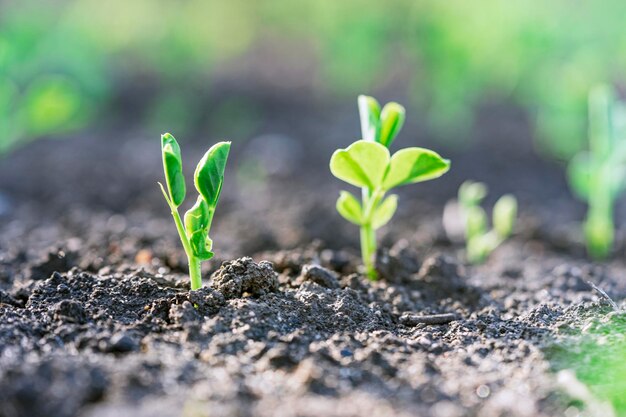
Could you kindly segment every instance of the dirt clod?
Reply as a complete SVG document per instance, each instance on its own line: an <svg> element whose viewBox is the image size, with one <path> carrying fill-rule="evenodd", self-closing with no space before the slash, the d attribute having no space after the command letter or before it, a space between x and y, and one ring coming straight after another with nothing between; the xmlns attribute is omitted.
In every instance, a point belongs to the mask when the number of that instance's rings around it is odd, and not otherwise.
<svg viewBox="0 0 626 417"><path fill-rule="evenodd" d="M213 287L222 294L227 299L239 298L246 294L254 296L261 296L278 290L278 277L271 263L266 261L262 261L257 264L249 256L232 261L224 262L221 267L212 277Z"/></svg>

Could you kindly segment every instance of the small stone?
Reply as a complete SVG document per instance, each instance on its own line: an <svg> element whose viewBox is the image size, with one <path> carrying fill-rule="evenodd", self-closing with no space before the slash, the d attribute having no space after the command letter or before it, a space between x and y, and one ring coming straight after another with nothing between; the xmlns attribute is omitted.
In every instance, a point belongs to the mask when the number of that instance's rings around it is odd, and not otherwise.
<svg viewBox="0 0 626 417"><path fill-rule="evenodd" d="M125 333L117 333L112 336L108 350L109 352L114 353L125 353L137 350L139 347L138 343L130 336Z"/></svg>

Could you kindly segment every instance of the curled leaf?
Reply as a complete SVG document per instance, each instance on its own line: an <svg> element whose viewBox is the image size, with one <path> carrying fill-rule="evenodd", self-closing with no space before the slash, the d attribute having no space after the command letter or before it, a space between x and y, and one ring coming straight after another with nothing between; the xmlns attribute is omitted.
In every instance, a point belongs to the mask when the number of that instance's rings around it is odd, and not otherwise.
<svg viewBox="0 0 626 417"><path fill-rule="evenodd" d="M211 250L212 241L208 238L206 230L199 230L193 233L192 233L189 239L194 256L203 261L211 258L215 255Z"/></svg>
<svg viewBox="0 0 626 417"><path fill-rule="evenodd" d="M197 166L194 176L195 186L206 202L210 209L214 209L217 204L221 192L224 176L224 172L228 157L231 144L230 142L219 142L210 148L205 154Z"/></svg>
<svg viewBox="0 0 626 417"><path fill-rule="evenodd" d="M361 225L363 221L363 217L362 208L360 202L350 193L346 191L341 191L338 199L336 204L336 208L340 215L352 223L357 225Z"/></svg>
<svg viewBox="0 0 626 417"><path fill-rule="evenodd" d="M394 102L390 102L384 106L380 116L380 129L379 142L385 146L390 147L403 125L405 120L405 108L399 104Z"/></svg>
<svg viewBox="0 0 626 417"><path fill-rule="evenodd" d="M210 221L210 215L209 208L202 196L198 196L197 200L193 207L185 213L184 218L185 229L189 238L194 232L207 229Z"/></svg>
<svg viewBox="0 0 626 417"><path fill-rule="evenodd" d="M387 148L379 143L361 140L355 142L347 148L338 150L333 153L330 163L330 170L334 176L352 185L359 187L366 187L373 190L377 188L381 185L390 160L389 152Z"/></svg>
<svg viewBox="0 0 626 417"><path fill-rule="evenodd" d="M171 134L167 133L161 136L161 145L164 169L167 187L170 197L171 202L177 207L184 201L186 193L186 188L182 168L182 161L180 148L175 138Z"/></svg>
<svg viewBox="0 0 626 417"><path fill-rule="evenodd" d="M413 147L400 150L391 157L390 166L388 171L384 179L383 188L388 190L401 185L420 182L440 177L450 169L450 161L443 158L435 152L424 148Z"/></svg>
<svg viewBox="0 0 626 417"><path fill-rule="evenodd" d="M389 195L386 199L381 202L375 210L373 214L372 221L372 226L375 230L387 224L391 219L396 212L398 199L397 195Z"/></svg>

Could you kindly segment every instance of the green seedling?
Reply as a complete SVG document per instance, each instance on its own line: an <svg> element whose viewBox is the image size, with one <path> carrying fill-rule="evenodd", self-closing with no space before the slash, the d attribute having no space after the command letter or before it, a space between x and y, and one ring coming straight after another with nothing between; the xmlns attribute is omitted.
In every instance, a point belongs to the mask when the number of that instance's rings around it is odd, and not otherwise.
<svg viewBox="0 0 626 417"><path fill-rule="evenodd" d="M591 90L589 97L589 134L589 150L578 154L569 164L568 173L570 185L575 194L588 204L587 216L583 227L587 250L591 257L598 259L606 258L612 250L614 238L614 227L613 212L615 201L623 190L626 170L626 103L617 99L610 86L602 85Z"/></svg>
<svg viewBox="0 0 626 417"><path fill-rule="evenodd" d="M501 197L494 206L492 214L492 229L488 231L488 223L486 211L479 205L486 196L488 191L485 184L471 181L467 181L459 187L458 199L465 228L465 236L468 262L476 264L484 262L491 253L512 234L517 216L517 201L514 196L508 194Z"/></svg>
<svg viewBox="0 0 626 417"><path fill-rule="evenodd" d="M182 169L182 161L180 148L175 138L171 134L167 133L161 136L161 145L167 192L164 186L160 183L161 190L170 208L183 246L188 259L189 271L192 291L202 287L201 262L213 257L212 247L213 243L209 235L214 213L220 196L224 177L224 172L230 148L230 142L220 142L211 147L205 154L198 164L194 174L194 184L199 194L193 207L184 214L184 223L179 213L179 208L186 196L186 187Z"/></svg>
<svg viewBox="0 0 626 417"><path fill-rule="evenodd" d="M337 211L348 221L360 227L361 253L366 272L370 279L376 279L375 258L377 247L375 232L390 221L397 208L397 195L386 195L387 192L398 186L425 181L437 178L449 170L450 162L431 150L415 147L402 149L391 156L388 147L394 140L404 121L404 108L396 103L389 103L381 110L377 101L370 97L360 96L358 100L363 135L364 139L355 142L347 148L335 151L331 158L330 169L335 177L362 189L361 201L348 191L341 192L336 204Z"/></svg>

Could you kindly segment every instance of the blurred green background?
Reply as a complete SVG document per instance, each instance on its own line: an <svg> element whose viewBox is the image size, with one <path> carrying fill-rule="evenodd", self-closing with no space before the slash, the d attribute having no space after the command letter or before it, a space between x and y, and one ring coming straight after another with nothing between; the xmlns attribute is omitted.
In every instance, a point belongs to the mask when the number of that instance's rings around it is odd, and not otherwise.
<svg viewBox="0 0 626 417"><path fill-rule="evenodd" d="M235 79L256 78L287 94L303 94L295 87L302 83L317 94L336 99L354 100L356 93L371 93L388 88L403 92L412 105L421 110L424 123L444 141L464 144L464 131L473 125L476 106L485 101L509 103L524 109L534 129L537 150L553 158L566 159L585 145L586 96L591 85L601 81L621 85L626 61L625 1L614 0L598 2L481 0L472 2L461 0L436 1L312 0L291 1L203 0L170 1L160 0L73 0L41 2L23 1L0 3L0 152L5 152L34 138L59 136L120 121L132 114L147 129L161 130L201 129L207 125L201 99L214 88L215 73ZM244 99L235 97L215 112L240 115L239 129L254 123L255 112Z"/></svg>

